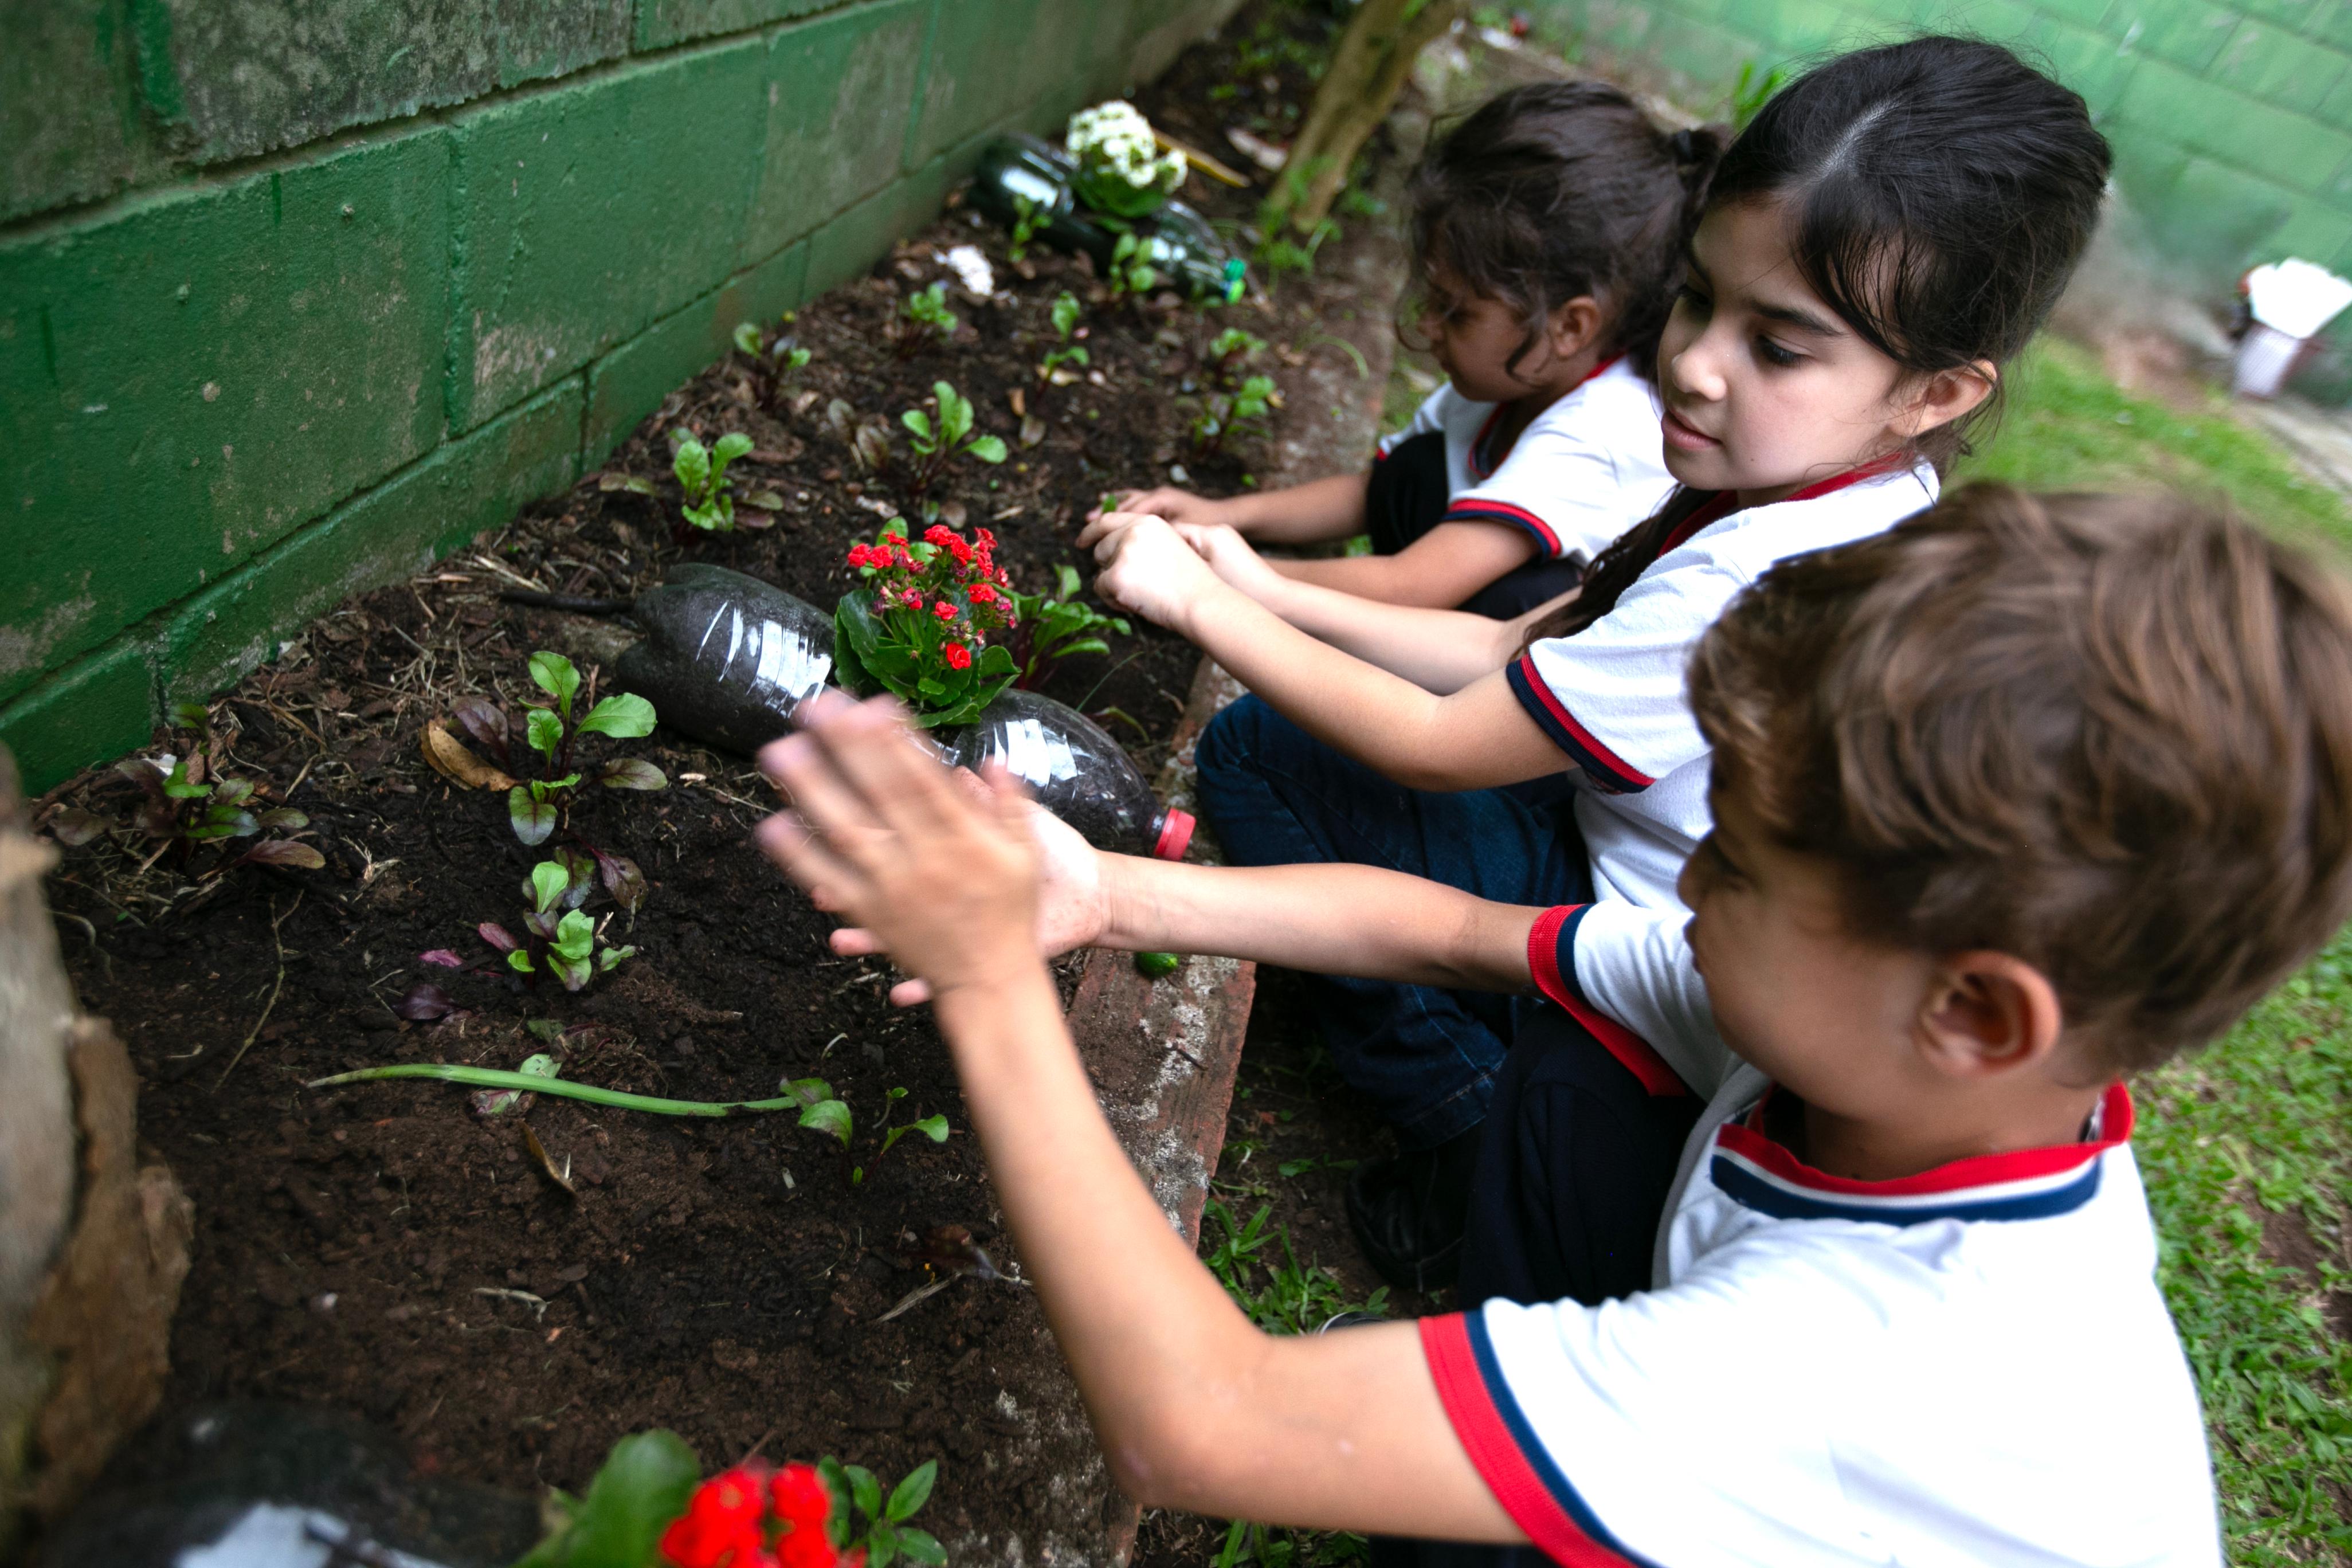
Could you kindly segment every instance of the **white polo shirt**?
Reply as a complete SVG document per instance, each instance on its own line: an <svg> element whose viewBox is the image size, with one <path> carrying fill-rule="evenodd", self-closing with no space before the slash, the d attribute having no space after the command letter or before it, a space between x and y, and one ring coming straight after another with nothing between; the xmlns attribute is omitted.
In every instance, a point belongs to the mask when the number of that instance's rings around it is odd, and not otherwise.
<svg viewBox="0 0 2352 1568"><path fill-rule="evenodd" d="M1715 1565L2217 1565L2222 1561L2209 1455L2193 1384L2154 1277L2156 1241L2128 1139L2134 1109L2123 1086L2111 1087L2079 1142L1960 1161L1897 1181L1847 1181L1809 1167L1764 1131L1768 1080L1734 1061L1690 1138L1659 1237L1653 1289L1598 1306L1490 1302L1474 1313L1423 1320L1423 1345L1448 1415L1479 1472L1534 1543L1559 1563ZM1551 961L1551 990L1563 973L1601 977L1650 998L1690 997L1692 980L1656 971L1688 962L1672 917L1599 917L1602 923L1567 927L1573 952ZM1721 1049L1709 1024L1701 1039L1654 1041L1659 1058L1701 1061ZM1634 945L1588 966L1586 952L1631 939Z"/></svg>
<svg viewBox="0 0 2352 1568"><path fill-rule="evenodd" d="M1675 489L1663 461L1662 406L1654 388L1623 355L1600 364L1585 381L1542 410L1499 458L1491 449L1503 405L1464 399L1448 383L1427 397L1407 426L1378 442L1376 462L1405 439L1435 431L1444 437L1449 503L1441 521L1485 521L1519 528L1535 539L1539 558L1597 554L1626 531L1653 514Z"/></svg>
<svg viewBox="0 0 2352 1568"><path fill-rule="evenodd" d="M1507 669L1510 685L1528 712L1575 764L1582 785L1573 805L1600 898L1678 909L1675 883L1683 865L1712 824L1706 803L1708 749L1688 709L1684 683L1691 647L1736 595L1782 558L1868 537L1933 504L1939 489L1934 469L1923 461L1910 467L1874 465L1816 483L1775 504L1733 511L1729 496L1676 498L1675 505L1693 507L1649 566L1607 614L1572 637L1541 640Z"/></svg>

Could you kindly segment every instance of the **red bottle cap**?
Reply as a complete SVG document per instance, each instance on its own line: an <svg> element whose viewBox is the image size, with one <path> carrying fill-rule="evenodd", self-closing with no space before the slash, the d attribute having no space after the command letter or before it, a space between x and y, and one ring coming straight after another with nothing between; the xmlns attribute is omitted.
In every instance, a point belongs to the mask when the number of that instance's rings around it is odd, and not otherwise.
<svg viewBox="0 0 2352 1568"><path fill-rule="evenodd" d="M1171 808L1165 813L1152 853L1154 857L1171 861L1181 861L1186 852L1195 826L1195 819L1190 813Z"/></svg>

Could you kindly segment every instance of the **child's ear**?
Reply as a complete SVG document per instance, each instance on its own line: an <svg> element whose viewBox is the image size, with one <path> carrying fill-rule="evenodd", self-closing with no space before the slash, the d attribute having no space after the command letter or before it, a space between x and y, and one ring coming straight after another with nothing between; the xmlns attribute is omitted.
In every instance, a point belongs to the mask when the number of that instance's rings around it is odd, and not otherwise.
<svg viewBox="0 0 2352 1568"><path fill-rule="evenodd" d="M1970 413L1990 396L1998 384L2000 371L1990 361L1979 360L1967 366L1926 375L1912 386L1912 395L1903 398L1902 409L1893 423L1895 432L1906 439L1914 439Z"/></svg>
<svg viewBox="0 0 2352 1568"><path fill-rule="evenodd" d="M1549 345L1553 358L1564 359L1583 352L1598 342L1604 325L1603 315L1598 301L1591 296L1577 296L1553 310L1549 318Z"/></svg>
<svg viewBox="0 0 2352 1568"><path fill-rule="evenodd" d="M1995 952L1968 952L1939 961L1920 1009L1917 1036L1923 1054L1940 1070L1957 1077L1985 1078L2045 1060L2056 1047L2063 1029L2063 1012L2053 984L2035 966L2012 955Z"/></svg>

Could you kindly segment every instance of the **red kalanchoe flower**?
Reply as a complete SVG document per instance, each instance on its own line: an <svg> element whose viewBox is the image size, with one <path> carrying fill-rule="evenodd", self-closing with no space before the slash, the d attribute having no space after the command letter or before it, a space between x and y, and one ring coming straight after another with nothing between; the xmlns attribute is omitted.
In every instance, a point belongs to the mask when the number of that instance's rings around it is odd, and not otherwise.
<svg viewBox="0 0 2352 1568"><path fill-rule="evenodd" d="M753 1568L762 1555L761 1527L765 1506L761 1476L747 1468L737 1468L702 1483L688 1501L688 1511L667 1528L658 1545L662 1555L677 1568Z"/></svg>
<svg viewBox="0 0 2352 1568"><path fill-rule="evenodd" d="M773 1561L779 1568L839 1568L840 1561L821 1522L814 1526L797 1526L779 1541Z"/></svg>
<svg viewBox="0 0 2352 1568"><path fill-rule="evenodd" d="M959 613L957 607L949 600L942 598L936 603L933 611L934 615L942 621L953 620Z"/></svg>
<svg viewBox="0 0 2352 1568"><path fill-rule="evenodd" d="M969 668L973 658L969 647L960 644L950 644L943 650L943 657L950 668L960 670Z"/></svg>
<svg viewBox="0 0 2352 1568"><path fill-rule="evenodd" d="M833 1508L833 1497L815 1468L805 1464L790 1464L778 1470L770 1479L770 1502L777 1515L796 1528L822 1532Z"/></svg>
<svg viewBox="0 0 2352 1568"><path fill-rule="evenodd" d="M973 584L968 591L968 596L973 603L980 604L992 603L997 597L996 589L986 582Z"/></svg>

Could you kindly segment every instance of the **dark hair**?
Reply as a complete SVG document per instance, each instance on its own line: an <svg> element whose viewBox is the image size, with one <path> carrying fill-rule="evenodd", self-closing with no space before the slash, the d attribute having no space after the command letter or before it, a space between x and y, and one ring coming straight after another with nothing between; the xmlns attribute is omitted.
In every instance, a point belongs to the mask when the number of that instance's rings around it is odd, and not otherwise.
<svg viewBox="0 0 2352 1568"><path fill-rule="evenodd" d="M1723 142L1716 128L1664 133L1619 89L1600 81L1550 81L1506 89L1475 110L1424 153L1410 181L1411 239L1419 279L1441 266L1474 294L1503 300L1522 315L1526 333L1506 366L1512 374L1538 341L1551 310L1580 296L1593 296L1608 315L1601 352L1632 354L1644 375L1654 375L1655 346L1678 283L1685 249Z"/></svg>
<svg viewBox="0 0 2352 1568"><path fill-rule="evenodd" d="M1734 602L1696 647L1688 675L1689 705L1713 752L1714 783L1785 847L1834 862L1845 885L1850 926L1930 953L1990 949L2027 960L2051 981L2089 1065L2106 1078L2144 1069L2219 1034L2337 931L2352 910L2352 621L2341 584L2309 561L2211 508L2168 496L2046 495L1977 483L1879 536L1781 561ZM1713 874L1703 846L1694 874Z"/></svg>
<svg viewBox="0 0 2352 1568"><path fill-rule="evenodd" d="M1780 203L1791 224L1790 248L1808 286L1863 339L1907 371L1927 375L1987 361L2000 366L2022 349L2053 308L2097 224L2111 154L2080 96L2031 68L2007 48L1978 40L1933 36L1852 52L1811 69L1770 100L1723 156L1706 202L1710 208L1740 202ZM1596 559L1578 599L1535 626L1528 639L1570 635L1605 614L1655 557L1674 521L1670 508L1622 535ZM1978 409L1918 438L1914 448L1941 470L1969 450L1969 435L1997 417L2004 389L1999 381Z"/></svg>

